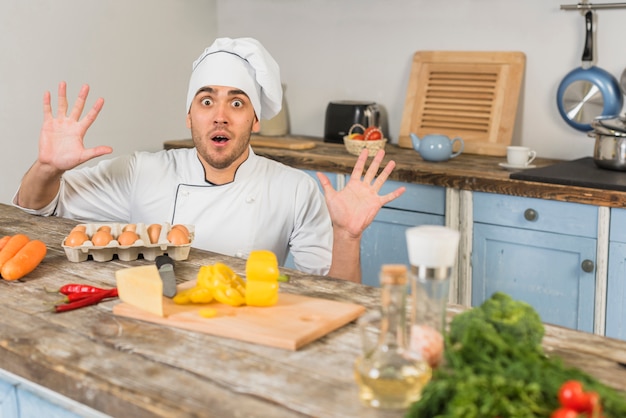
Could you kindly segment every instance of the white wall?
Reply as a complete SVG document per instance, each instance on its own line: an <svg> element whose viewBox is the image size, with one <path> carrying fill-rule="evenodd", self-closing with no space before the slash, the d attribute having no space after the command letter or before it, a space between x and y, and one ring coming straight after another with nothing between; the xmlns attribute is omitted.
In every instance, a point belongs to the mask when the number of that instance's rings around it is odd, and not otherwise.
<svg viewBox="0 0 626 418"><path fill-rule="evenodd" d="M219 36L252 36L260 39L280 63L294 133L323 136L325 110L328 101L338 99L360 99L373 100L385 106L389 114L390 136L397 141L413 52L420 50L517 50L526 53L527 63L517 129L513 141L535 148L540 156L564 159L592 156L594 140L570 127L560 118L556 103L556 93L560 80L571 70L580 66L584 40L584 18L581 12L560 10L560 4L577 4L575 0L304 0L218 0ZM626 9L597 10L596 54L597 65L612 73L618 80L626 64Z"/></svg>
<svg viewBox="0 0 626 418"><path fill-rule="evenodd" d="M0 202L9 202L23 174L36 158L38 137L42 115L42 98L45 90L52 91L55 105L58 81L66 80L68 84L68 95L72 104L83 82L91 85L88 107L92 106L97 97L104 97L105 105L98 119L87 134L86 145L91 146L105 144L114 147L114 155L125 154L137 149L146 150L160 150L164 140L189 137L185 122L185 103L187 86L192 63L216 36L215 2L211 0L106 0L1 0L0 5L0 147L2 151Z"/></svg>
<svg viewBox="0 0 626 418"><path fill-rule="evenodd" d="M0 188L0 203L9 201L24 171L34 161L41 118L41 96L46 89L55 92L59 80L68 80L70 97L74 97L82 83L91 83L90 106L98 95L106 99L105 108L87 136L88 145L111 144L119 155L136 149L159 150L164 140L188 137L183 107L191 63L216 36L254 36L263 42L281 64L293 133L322 136L326 103L338 99L372 99L385 107L389 115L390 133L395 141L401 120L413 52L420 50L520 50L528 56L515 142L530 146L544 157L571 159L593 155L593 139L569 127L558 115L556 100L557 85L570 70L579 66L584 42L584 18L580 12L560 10L560 4L576 4L571 0L368 0L125 0L3 0L0 4L0 146L3 151ZM626 9L597 11L596 55L598 65L618 78L626 65Z"/></svg>

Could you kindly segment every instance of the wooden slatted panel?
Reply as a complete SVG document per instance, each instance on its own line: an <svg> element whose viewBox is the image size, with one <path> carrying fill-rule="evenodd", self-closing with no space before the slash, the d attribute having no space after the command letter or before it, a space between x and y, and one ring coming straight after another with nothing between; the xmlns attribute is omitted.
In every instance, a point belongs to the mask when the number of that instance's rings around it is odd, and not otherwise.
<svg viewBox="0 0 626 418"><path fill-rule="evenodd" d="M409 133L414 133L421 137L428 134L437 133L464 138L466 153L502 156L506 154L506 148L511 142L525 60L524 54L517 52L465 52L424 51L415 53L409 84L398 144L401 147L412 148Z"/></svg>
<svg viewBox="0 0 626 418"><path fill-rule="evenodd" d="M475 72L432 71L429 75L428 89L424 98L424 110L418 126L422 129L452 129L460 131L466 131L488 133L491 119L491 115L495 93L495 89L498 77L497 73L486 74Z"/></svg>

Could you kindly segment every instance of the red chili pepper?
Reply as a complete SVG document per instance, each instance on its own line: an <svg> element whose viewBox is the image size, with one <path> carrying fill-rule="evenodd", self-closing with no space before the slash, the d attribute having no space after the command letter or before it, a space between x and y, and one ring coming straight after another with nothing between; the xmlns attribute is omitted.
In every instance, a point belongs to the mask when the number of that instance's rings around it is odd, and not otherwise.
<svg viewBox="0 0 626 418"><path fill-rule="evenodd" d="M80 308L97 304L101 301L105 299L113 297L117 297L118 292L116 288L105 290L100 292L94 293L86 297L81 298L72 302L56 305L53 311L58 313L73 310Z"/></svg>
<svg viewBox="0 0 626 418"><path fill-rule="evenodd" d="M102 292L110 292L110 295L106 297L116 297L118 296L116 287L112 289L105 289L98 292L77 292L68 294L61 300L57 303L65 303L74 302L98 294Z"/></svg>
<svg viewBox="0 0 626 418"><path fill-rule="evenodd" d="M96 293L107 290L109 289L98 288L98 287L82 284L68 284L61 287L58 292L67 295L73 293Z"/></svg>

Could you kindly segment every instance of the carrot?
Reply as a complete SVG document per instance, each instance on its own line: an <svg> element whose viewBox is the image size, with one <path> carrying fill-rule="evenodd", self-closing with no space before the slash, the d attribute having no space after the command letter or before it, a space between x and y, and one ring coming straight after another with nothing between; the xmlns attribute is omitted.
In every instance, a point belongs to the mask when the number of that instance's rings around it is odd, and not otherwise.
<svg viewBox="0 0 626 418"><path fill-rule="evenodd" d="M27 235L21 234L16 234L11 236L4 246L0 251L0 269L2 269L3 265L16 255L19 250L27 244L30 240Z"/></svg>
<svg viewBox="0 0 626 418"><path fill-rule="evenodd" d="M12 236L7 235L0 239L0 250L2 250L2 249L6 244L11 237Z"/></svg>
<svg viewBox="0 0 626 418"><path fill-rule="evenodd" d="M1 267L0 274L4 280L16 280L30 273L39 265L46 255L47 249L46 245L42 241L36 240L32 240L26 244L10 259Z"/></svg>

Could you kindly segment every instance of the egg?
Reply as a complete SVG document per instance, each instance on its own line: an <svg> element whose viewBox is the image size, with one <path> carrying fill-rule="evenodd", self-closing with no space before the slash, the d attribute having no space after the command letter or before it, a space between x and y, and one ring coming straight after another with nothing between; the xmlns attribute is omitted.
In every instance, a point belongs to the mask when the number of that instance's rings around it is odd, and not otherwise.
<svg viewBox="0 0 626 418"><path fill-rule="evenodd" d="M80 224L82 225L77 225L69 232L71 233L77 231L78 231L86 233L86 225L84 225Z"/></svg>
<svg viewBox="0 0 626 418"><path fill-rule="evenodd" d="M66 237L65 241L65 245L71 247L76 247L81 246L84 242L89 240L89 238L85 232L80 230L75 230L77 231L70 232L70 234Z"/></svg>
<svg viewBox="0 0 626 418"><path fill-rule="evenodd" d="M111 233L111 226L107 225L102 225L97 229L98 233L100 231L105 231L109 233Z"/></svg>
<svg viewBox="0 0 626 418"><path fill-rule="evenodd" d="M189 239L189 235L185 233L182 229L178 228L172 228L167 235L167 240L173 244L176 245L180 245L189 244L190 240Z"/></svg>
<svg viewBox="0 0 626 418"><path fill-rule="evenodd" d="M125 246L134 244L139 238L137 234L133 231L127 230L123 232L117 237L117 241L118 241L120 245Z"/></svg>
<svg viewBox="0 0 626 418"><path fill-rule="evenodd" d="M188 238L190 235L190 233L188 229L185 225L181 224L176 224L172 226L172 229L179 229L183 231Z"/></svg>
<svg viewBox="0 0 626 418"><path fill-rule="evenodd" d="M113 237L110 232L105 229L99 229L91 238L92 243L96 246L106 246L112 239L113 241Z"/></svg>
<svg viewBox="0 0 626 418"><path fill-rule="evenodd" d="M154 244L158 242L162 227L160 224L152 224L148 226L147 231L150 242L150 243Z"/></svg>
<svg viewBox="0 0 626 418"><path fill-rule="evenodd" d="M128 224L124 226L122 230L124 232L129 231L136 232L136 225L134 224Z"/></svg>

